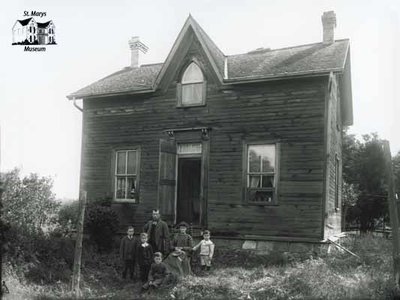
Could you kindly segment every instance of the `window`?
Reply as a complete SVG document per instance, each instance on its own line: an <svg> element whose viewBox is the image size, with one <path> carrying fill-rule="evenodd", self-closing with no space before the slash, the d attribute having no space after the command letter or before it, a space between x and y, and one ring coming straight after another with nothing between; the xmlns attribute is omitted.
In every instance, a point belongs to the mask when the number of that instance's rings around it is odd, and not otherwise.
<svg viewBox="0 0 400 300"><path fill-rule="evenodd" d="M120 150L116 151L115 164L115 173L114 196L115 200L128 200L132 202L138 202L138 184L139 162L139 150Z"/></svg>
<svg viewBox="0 0 400 300"><path fill-rule="evenodd" d="M181 83L178 87L178 96L179 106L194 106L201 105L205 103L205 83L204 79L203 74L199 66L195 62L191 62L183 74L182 78Z"/></svg>
<svg viewBox="0 0 400 300"><path fill-rule="evenodd" d="M201 154L202 152L202 144L200 143L189 143L187 144L178 144L177 147L177 154L184 154L182 155L189 154Z"/></svg>
<svg viewBox="0 0 400 300"><path fill-rule="evenodd" d="M275 144L248 144L246 147L246 196L247 202L253 204L277 204L277 191L278 169L277 148L279 147Z"/></svg>

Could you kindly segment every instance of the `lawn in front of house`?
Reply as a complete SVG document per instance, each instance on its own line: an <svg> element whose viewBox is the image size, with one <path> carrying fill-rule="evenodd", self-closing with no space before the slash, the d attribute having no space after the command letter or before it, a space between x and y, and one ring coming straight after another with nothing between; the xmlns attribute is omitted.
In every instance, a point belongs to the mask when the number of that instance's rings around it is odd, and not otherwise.
<svg viewBox="0 0 400 300"><path fill-rule="evenodd" d="M82 286L85 299L240 299L391 299L400 297L400 292L395 286L392 274L391 240L379 237L367 236L350 236L342 239L341 244L361 257L360 259L340 250L333 248L330 254L322 253L304 253L300 255L279 253L272 253L267 256L260 256L241 250L225 250L217 249L213 267L211 271L202 273L195 267L196 276L188 276L175 285L155 291L150 294L140 294L140 283L130 283L120 279L117 254L87 256L82 276ZM61 283L58 287L54 285L50 287L30 285L32 299L71 299L67 283ZM22 281L20 291L22 292L26 281ZM4 299L18 299L5 297Z"/></svg>

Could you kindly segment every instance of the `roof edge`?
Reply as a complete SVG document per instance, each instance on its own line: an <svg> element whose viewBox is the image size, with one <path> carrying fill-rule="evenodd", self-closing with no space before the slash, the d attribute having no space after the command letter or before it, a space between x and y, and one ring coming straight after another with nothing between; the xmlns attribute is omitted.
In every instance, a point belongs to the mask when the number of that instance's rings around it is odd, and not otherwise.
<svg viewBox="0 0 400 300"><path fill-rule="evenodd" d="M76 94L78 95L71 94L66 96L67 99L70 100L89 99L94 98L100 98L116 96L128 95L135 94L143 94L148 93L155 92L155 89L143 89L141 90L129 91L121 92L117 92L102 94L93 95L91 94Z"/></svg>
<svg viewBox="0 0 400 300"><path fill-rule="evenodd" d="M268 81L283 80L304 77L304 78L309 77L328 76L332 72L341 74L343 71L340 67L335 69L331 69L321 70L310 72L302 72L285 74L281 74L272 76L262 77L255 78L245 77L230 79L223 80L222 85L241 84L261 82ZM72 94L65 96L70 100L71 100L108 97L124 95L151 93L156 91L155 87L150 89L146 89L130 91L109 93L105 94L78 94L76 95Z"/></svg>
<svg viewBox="0 0 400 300"><path fill-rule="evenodd" d="M312 71L300 72L292 73L294 72L274 75L269 76L249 77L251 76L245 77L240 77L224 80L224 83L236 84L252 82L256 82L274 80L281 80L292 78L304 77L325 76L330 74L330 72L339 73L339 74L343 72L343 68L336 68L332 69L324 69Z"/></svg>

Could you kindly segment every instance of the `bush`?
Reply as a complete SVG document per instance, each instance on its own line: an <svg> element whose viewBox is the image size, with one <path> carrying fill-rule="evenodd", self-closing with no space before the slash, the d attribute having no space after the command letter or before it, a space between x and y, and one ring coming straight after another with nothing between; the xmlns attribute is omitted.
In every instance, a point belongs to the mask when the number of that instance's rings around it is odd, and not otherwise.
<svg viewBox="0 0 400 300"><path fill-rule="evenodd" d="M78 220L79 212L79 200L75 200L70 202L64 203L62 204L58 214L58 221L62 229L70 229L69 226L72 226L72 228L75 228L77 224Z"/></svg>
<svg viewBox="0 0 400 300"><path fill-rule="evenodd" d="M47 177L41 177L37 174L33 173L21 179L19 168L3 174L2 175L2 181L4 182L2 200L3 207L2 216L2 221L16 228L20 231L32 234L51 231L57 224L57 215L60 203L55 200L55 196L52 190L53 183L51 178Z"/></svg>
<svg viewBox="0 0 400 300"><path fill-rule="evenodd" d="M111 202L108 200L99 200L99 201L91 203L87 206L85 220L85 229L89 234L91 239L97 246L100 251L108 251L112 250L114 237L118 230L119 226L118 217L116 213L110 208Z"/></svg>

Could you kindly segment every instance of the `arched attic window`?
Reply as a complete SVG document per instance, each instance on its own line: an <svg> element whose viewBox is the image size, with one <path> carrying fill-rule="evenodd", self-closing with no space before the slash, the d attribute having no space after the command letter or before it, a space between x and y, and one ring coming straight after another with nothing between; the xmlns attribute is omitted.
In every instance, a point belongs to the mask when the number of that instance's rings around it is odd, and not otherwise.
<svg viewBox="0 0 400 300"><path fill-rule="evenodd" d="M205 100L206 82L204 79L203 73L198 65L194 61L187 66L187 67L182 76L181 82L178 86L178 106L196 106L205 104Z"/></svg>

